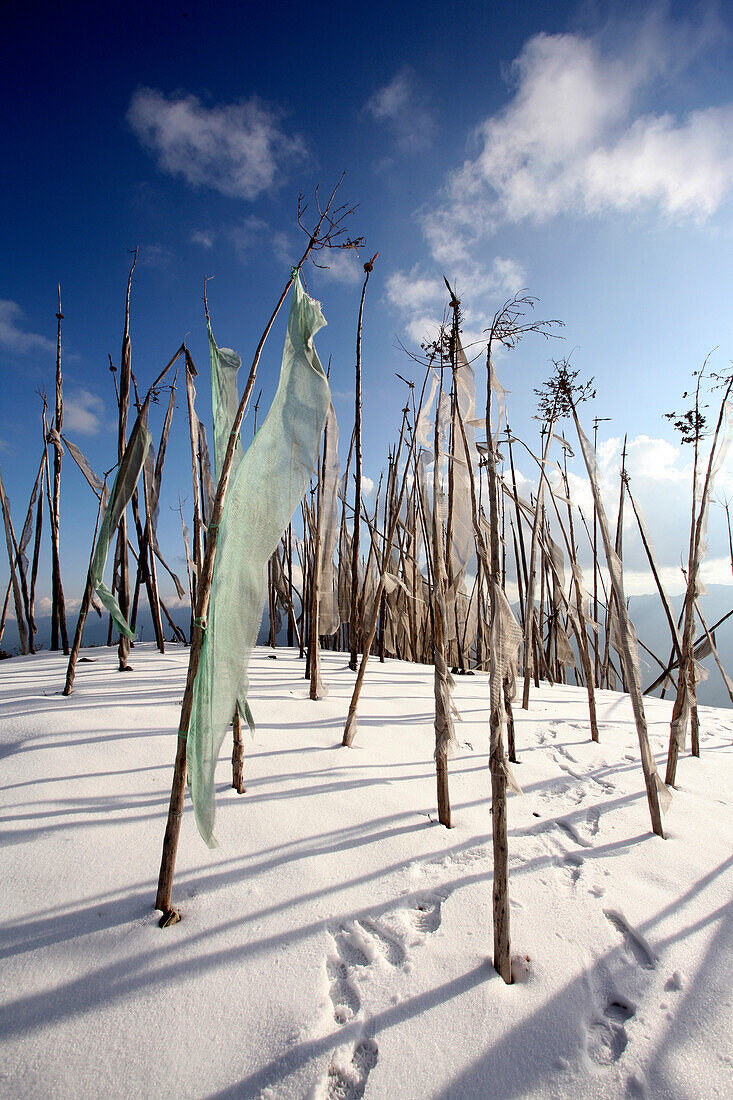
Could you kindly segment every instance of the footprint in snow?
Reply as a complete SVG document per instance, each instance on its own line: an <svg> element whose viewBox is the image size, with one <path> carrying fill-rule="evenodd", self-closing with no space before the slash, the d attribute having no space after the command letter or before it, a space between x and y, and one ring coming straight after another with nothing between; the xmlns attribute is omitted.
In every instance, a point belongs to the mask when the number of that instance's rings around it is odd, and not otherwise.
<svg viewBox="0 0 733 1100"><path fill-rule="evenodd" d="M574 825L568 819L557 819L555 824L575 843L580 847L588 848L592 847L591 842L582 836Z"/></svg>
<svg viewBox="0 0 733 1100"><path fill-rule="evenodd" d="M562 771L576 781L587 778L574 769L568 764L563 763L558 754L553 754L553 759L560 769Z"/></svg>
<svg viewBox="0 0 733 1100"><path fill-rule="evenodd" d="M569 885L574 888L577 884L582 872L584 862L582 857L573 853L568 853L562 862L561 869L567 879Z"/></svg>
<svg viewBox="0 0 733 1100"><path fill-rule="evenodd" d="M336 1023L343 1024L354 1018L360 1010L361 1002L359 995L349 977L347 966L339 959L328 959L326 965L327 974L330 982L329 993L333 1008L333 1015Z"/></svg>
<svg viewBox="0 0 733 1100"><path fill-rule="evenodd" d="M373 1038L362 1038L355 1046L350 1058L348 1052L343 1052L343 1057L339 1056L341 1052L337 1052L329 1065L327 1073L327 1100L360 1100L364 1095L369 1074L378 1061L378 1045Z"/></svg>
<svg viewBox="0 0 733 1100"><path fill-rule="evenodd" d="M404 966L407 961L407 954L404 945L394 933L383 925L374 920L363 918L358 922L366 935L370 936L375 942L378 953L392 966L398 968Z"/></svg>
<svg viewBox="0 0 733 1100"><path fill-rule="evenodd" d="M409 913L409 918L416 931L420 933L433 933L439 928L442 921L441 908L445 897L435 894L424 894L416 903Z"/></svg>
<svg viewBox="0 0 733 1100"><path fill-rule="evenodd" d="M602 1067L610 1065L618 1061L628 1045L628 1035L625 1025L628 1020L634 1016L634 1009L617 999L608 1003L603 1012L603 1017L593 1020L588 1028L586 1047L588 1055L595 1064Z"/></svg>
<svg viewBox="0 0 733 1100"><path fill-rule="evenodd" d="M665 991L670 992L677 992L682 990L683 986L683 980L679 971L675 971L667 981L664 987Z"/></svg>
<svg viewBox="0 0 733 1100"><path fill-rule="evenodd" d="M337 931L331 933L334 939L339 956L344 963L352 967L365 967L372 961L368 953L368 942L354 929L341 928Z"/></svg>
<svg viewBox="0 0 733 1100"><path fill-rule="evenodd" d="M624 945L628 955L641 967L648 970L656 969L657 959L650 945L640 933L634 929L619 911L614 909L604 909L603 912L607 919L624 937Z"/></svg>
<svg viewBox="0 0 733 1100"><path fill-rule="evenodd" d="M329 929L336 952L326 960L326 970L329 981L329 993L336 1023L343 1025L355 1019L361 1012L362 1004L357 987L358 975L379 958L395 968L408 969L409 957L403 935L376 918L360 917L357 921ZM360 1100L364 1095L369 1074L378 1061L378 1045L372 1037L361 1037L352 1047L343 1046L333 1053L318 1095L328 1100ZM433 892L420 895L406 914L415 932L425 935L437 931L442 921L441 907L449 894Z"/></svg>

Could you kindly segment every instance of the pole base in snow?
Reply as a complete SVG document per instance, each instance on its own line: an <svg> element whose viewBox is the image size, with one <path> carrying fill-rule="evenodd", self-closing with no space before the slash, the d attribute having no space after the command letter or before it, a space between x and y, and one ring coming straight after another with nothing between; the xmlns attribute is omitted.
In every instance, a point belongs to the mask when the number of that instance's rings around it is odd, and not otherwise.
<svg viewBox="0 0 733 1100"><path fill-rule="evenodd" d="M349 713L345 727L342 742L342 747L351 747L357 730L356 717L356 711Z"/></svg>
<svg viewBox="0 0 733 1100"><path fill-rule="evenodd" d="M181 921L180 913L173 909L168 909L161 917L158 923L159 927L164 929L173 925Z"/></svg>

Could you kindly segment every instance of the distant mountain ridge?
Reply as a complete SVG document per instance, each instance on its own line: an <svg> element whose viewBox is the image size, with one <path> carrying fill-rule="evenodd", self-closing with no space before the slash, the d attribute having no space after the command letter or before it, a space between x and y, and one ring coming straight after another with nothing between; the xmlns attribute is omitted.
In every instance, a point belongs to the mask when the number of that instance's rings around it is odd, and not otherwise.
<svg viewBox="0 0 733 1100"><path fill-rule="evenodd" d="M666 663L671 653L670 631L659 599L655 594L632 596L628 607L638 638ZM698 685L698 697L701 704L719 707L731 707L731 702L712 655L702 662L708 670L708 678ZM710 585L699 601L709 627L733 607L733 586ZM733 678L733 616L715 632L716 646L723 666ZM108 623L107 616L100 620L94 612L87 619L84 634L84 645L104 645L107 639ZM640 646L639 657L643 683L645 687L656 679L661 669ZM7 622L0 649L9 655L19 652L19 640L15 620ZM148 608L141 610L138 625L138 634L141 641L153 640L152 619ZM50 616L38 618L37 648L48 648L50 637ZM190 625L190 610L186 607L171 608L172 618L188 637ZM681 611L682 595L670 599L676 616ZM258 639L258 644L265 644L268 633L266 617ZM76 626L76 614L71 614L68 621L70 640ZM166 639L172 635L167 621L163 626ZM284 641L284 629L279 640ZM670 695L668 688L666 698Z"/></svg>

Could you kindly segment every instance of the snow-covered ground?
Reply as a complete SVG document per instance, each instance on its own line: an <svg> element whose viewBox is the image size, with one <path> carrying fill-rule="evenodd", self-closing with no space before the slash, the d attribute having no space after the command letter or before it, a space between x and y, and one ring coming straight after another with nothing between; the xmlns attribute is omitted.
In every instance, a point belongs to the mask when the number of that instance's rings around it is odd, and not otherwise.
<svg viewBox="0 0 733 1100"><path fill-rule="evenodd" d="M115 650L88 649L71 698L61 697L65 659L49 652L0 663L0 768L2 849L0 927L0 1096L5 1097L293 1097L457 1100L461 1098L570 1097L727 1098L733 1095L733 889L733 712L702 708L701 759L681 756L665 841L651 834L630 703L613 693L599 693L600 745L590 743L583 690L542 686L515 719L522 795L509 798L510 885L515 984L506 987L491 968L491 859L486 676L456 677L461 749L451 762L452 831L437 825L432 750L432 669L393 662L369 664L354 749L339 744L354 677L343 654L323 654L329 699L310 702L301 663L292 651L256 649L251 668L256 738L246 743L246 795L231 790L227 745L218 772L217 851L204 847L186 802L174 891L183 921L162 931L153 906L188 652L177 646L161 657L147 644L134 649L134 673L118 675ZM671 703L650 700L647 711L653 747L663 769Z"/></svg>

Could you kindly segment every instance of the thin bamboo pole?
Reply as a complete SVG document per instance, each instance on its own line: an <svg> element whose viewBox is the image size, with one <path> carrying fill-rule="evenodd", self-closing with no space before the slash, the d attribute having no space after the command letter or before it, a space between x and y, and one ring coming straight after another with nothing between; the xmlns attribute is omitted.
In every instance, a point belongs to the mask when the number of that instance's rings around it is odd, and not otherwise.
<svg viewBox="0 0 733 1100"><path fill-rule="evenodd" d="M487 349L487 395L486 412L488 493L489 497L489 600L492 643L490 658L490 755L489 760L492 793L493 899L493 965L507 985L513 981L510 948L510 923L508 889L508 847L506 794L507 784L507 763L503 735L504 720L502 671L499 667L495 641L499 633L498 587L500 572L497 455L496 444L491 428L491 409L494 375L491 340Z"/></svg>
<svg viewBox="0 0 733 1100"><path fill-rule="evenodd" d="M534 617L534 599L538 534L544 488L543 474L553 436L553 427L555 418L554 411L546 426L546 437L542 453L539 481L534 513L530 546L529 566L527 572L526 603L524 617L524 676L522 708L529 709L530 684L534 663L534 650L532 632Z"/></svg>
<svg viewBox="0 0 733 1100"><path fill-rule="evenodd" d="M241 719L238 707L236 707L233 718L233 741L232 764L232 787L240 794L245 793L244 786L243 772L244 760L244 745L241 724Z"/></svg>
<svg viewBox="0 0 733 1100"><path fill-rule="evenodd" d="M15 566L16 552L15 541L13 535L9 505L5 493L1 473L0 476L0 504L3 516L10 573L10 579L12 586L17 625L22 654L26 654L28 650L28 638L22 597Z"/></svg>
<svg viewBox="0 0 733 1100"><path fill-rule="evenodd" d="M122 460L126 444L126 435L131 383L131 345L129 331L131 285L137 260L136 248L129 274L126 293L124 323L120 368L119 393L118 461ZM127 548L127 519L124 510L119 522L117 546L119 566L118 605L126 622L130 611L130 593ZM120 633L118 647L119 671L127 671L129 667L130 639Z"/></svg>
<svg viewBox="0 0 733 1100"><path fill-rule="evenodd" d="M263 347L296 276L314 248L326 247L346 215L342 208L331 213L339 180L323 210L319 209L319 219L299 262L294 268L264 329L254 354L249 376L233 422L217 488L198 589L186 684L182 704L169 807L159 874L155 907L163 911L161 925L165 927L179 919L170 906L175 863L181 823L186 775L186 740L193 700L193 687L199 663L204 634L204 624L208 611L219 526L223 513L226 493L236 445L243 419L255 382Z"/></svg>
<svg viewBox="0 0 733 1100"><path fill-rule="evenodd" d="M376 632L381 602L386 579L386 569L381 572L368 629L365 633L365 640L362 653L362 657L350 703L342 741L343 747L351 747L356 733L356 714L370 652ZM410 462L415 445L415 437L413 433L401 486L398 508L392 515L387 536L384 557L385 562L389 562L396 526L397 516L405 489ZM399 461L407 423L408 407L403 408L403 415L397 451L396 462Z"/></svg>
<svg viewBox="0 0 733 1100"><path fill-rule="evenodd" d="M352 540L350 615L350 653L349 668L356 672L359 631L358 611L359 599L358 570L360 546L360 525L362 490L362 334L364 306L367 286L378 253L364 265L365 275L362 290L358 315L356 349L355 384L355 419L354 432L355 466L354 521Z"/></svg>
<svg viewBox="0 0 733 1100"><path fill-rule="evenodd" d="M101 515L106 495L104 489L100 495L95 528L93 536L85 589L81 601L75 634L69 657L65 684L62 694L68 697L71 693L75 678L75 671L82 640L84 626L91 602L93 591L92 564L94 557Z"/></svg>
<svg viewBox="0 0 733 1100"><path fill-rule="evenodd" d="M637 667L630 648L630 630L620 568L616 568L604 509L587 440L582 431L575 406L570 397L571 411L580 443L598 513L598 519L620 620L621 653L636 725L653 832L664 838L658 785L660 782L650 748Z"/></svg>
<svg viewBox="0 0 733 1100"><path fill-rule="evenodd" d="M61 451L57 446L54 450L54 468L53 499L49 502L51 510L52 574L52 626L51 649L56 651L59 647L59 634L64 654L68 655L69 650L63 589L61 582L60 557L60 493L61 471ZM63 391L61 365L61 324L63 317L61 310L61 292L59 283L58 288L56 377L55 392L55 428L60 437L63 424Z"/></svg>
<svg viewBox="0 0 733 1100"><path fill-rule="evenodd" d="M696 491L699 433L695 434L695 458L693 474L693 498L689 557L685 598L683 606L684 616L682 659L679 674L677 691L671 721L666 776L666 783L674 786L678 754L684 744L685 728L688 712L691 720L692 754L699 756L699 730L695 684L694 661L694 600L696 596L701 555L701 547L709 497L714 475L716 453L730 394L733 387L733 375L727 381L720 404L717 422L713 434L704 483L696 516ZM696 394L696 412L698 407L699 377Z"/></svg>

